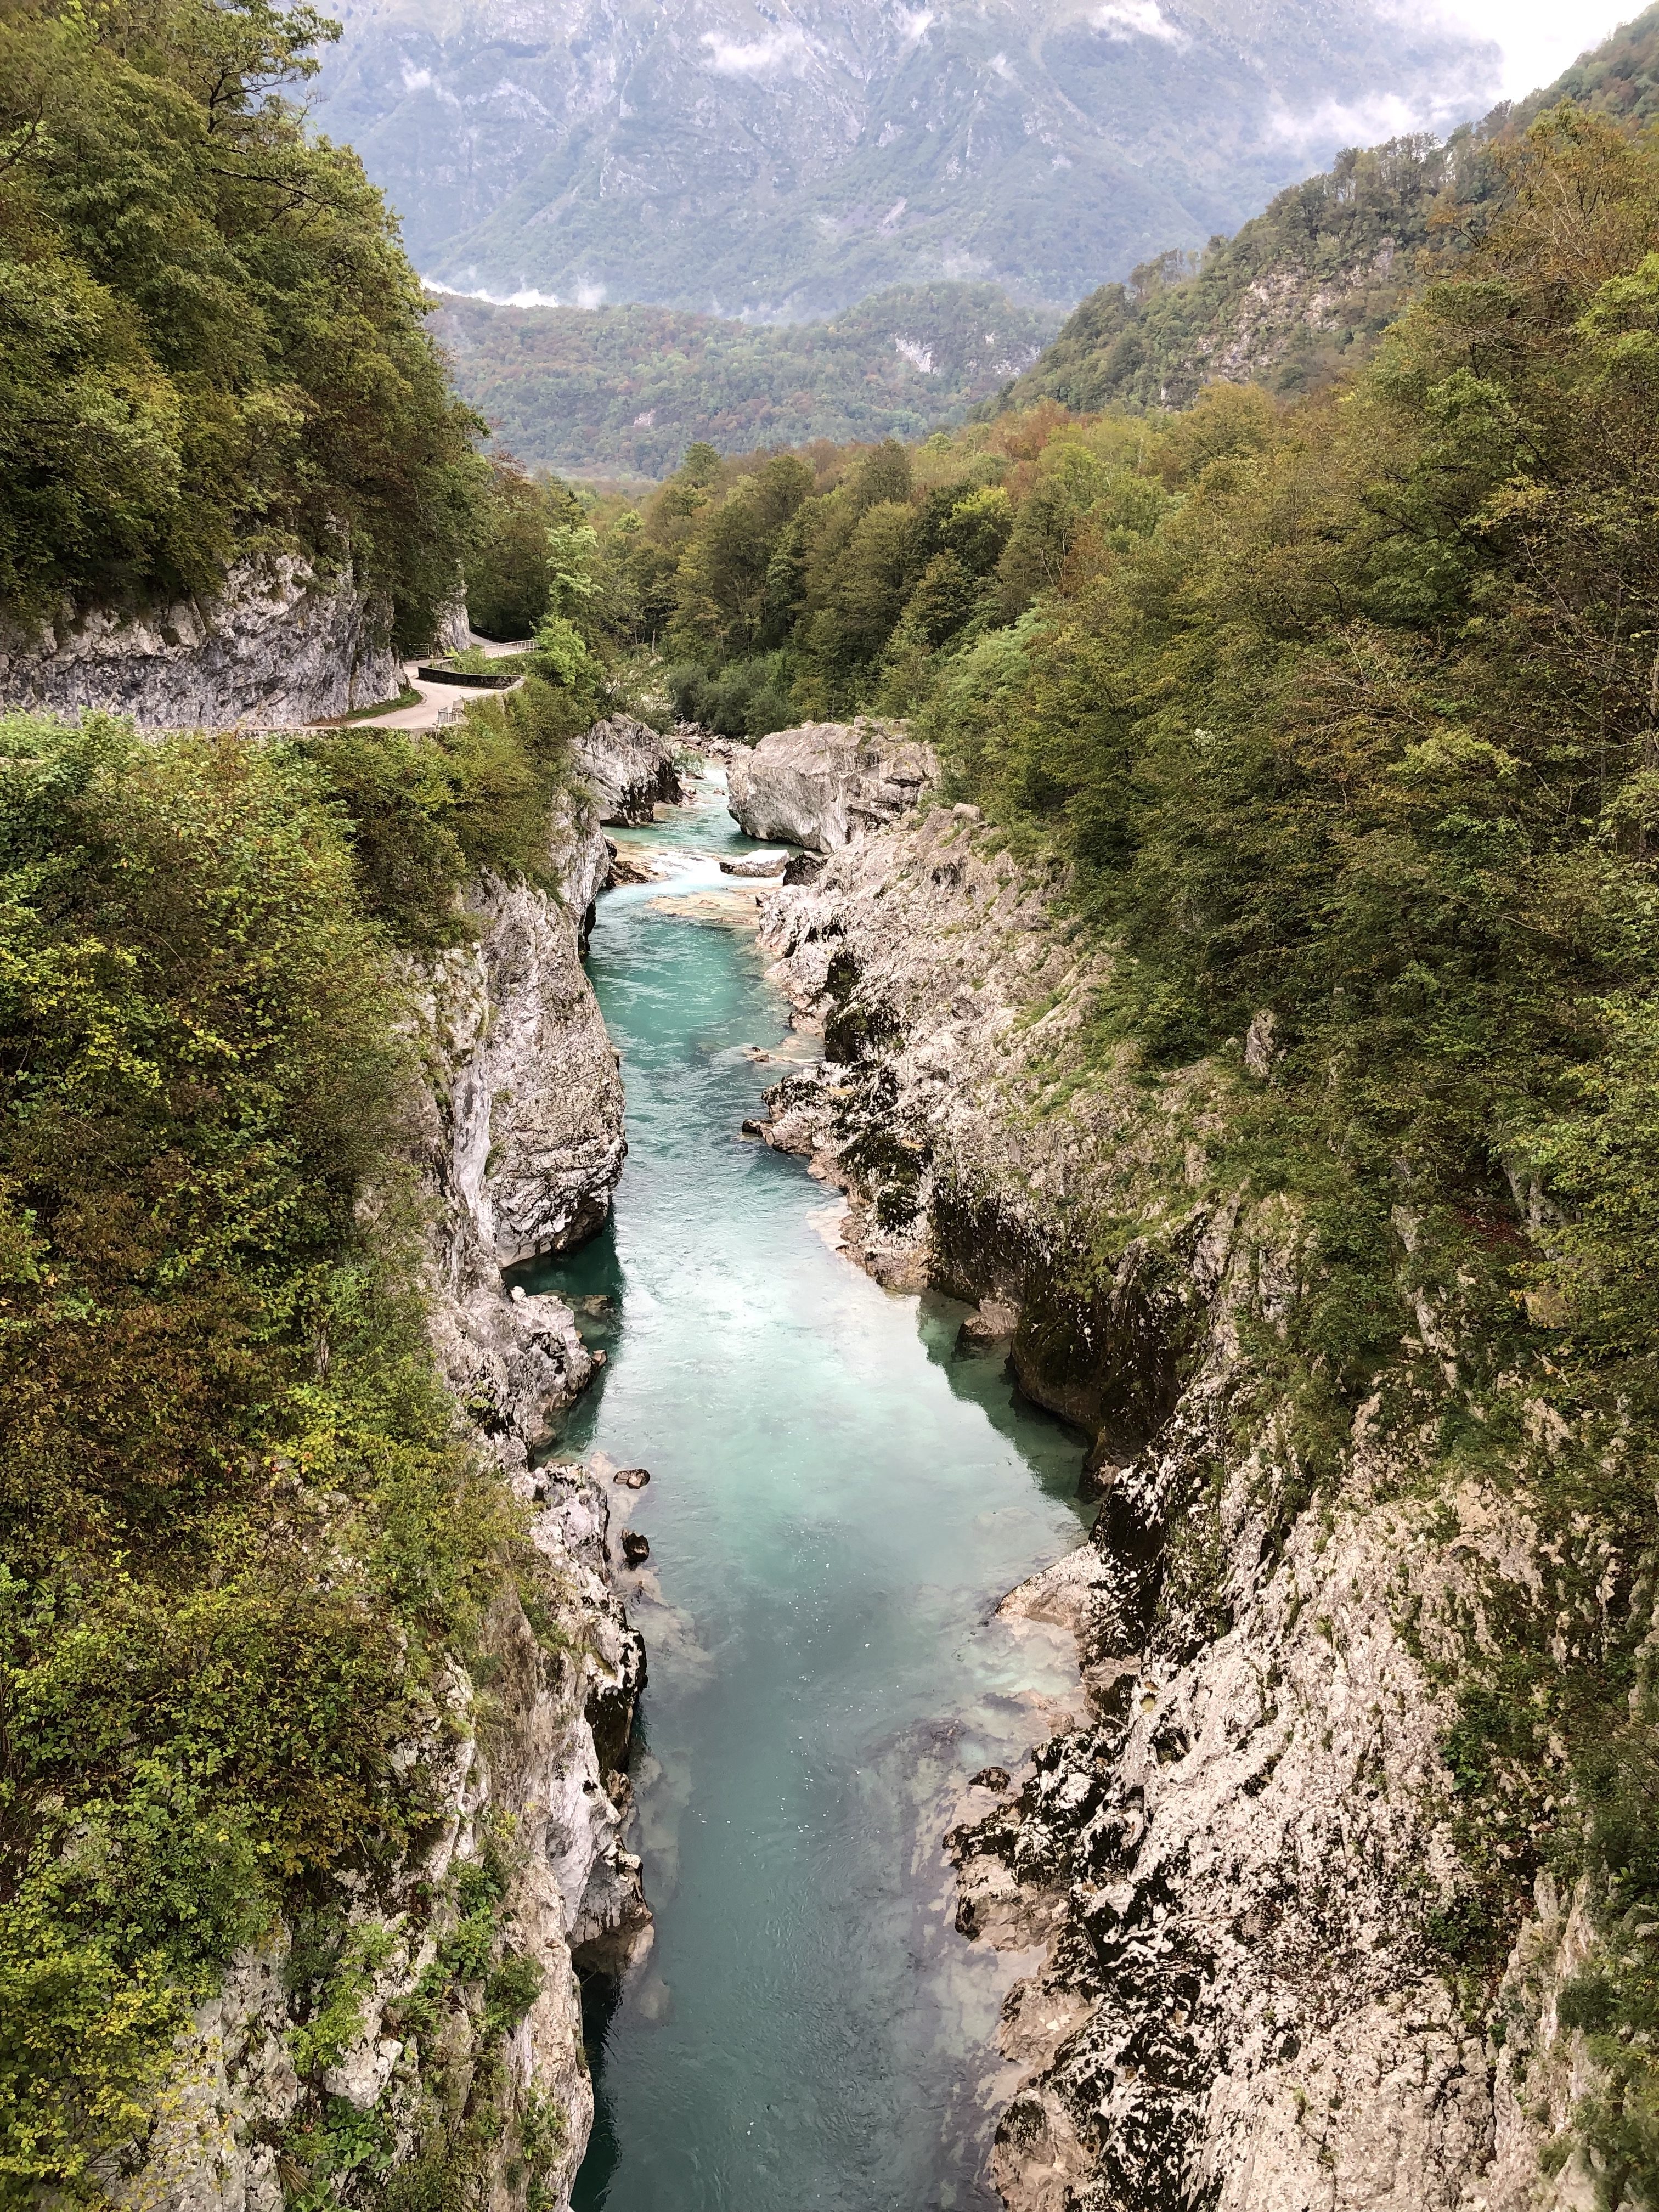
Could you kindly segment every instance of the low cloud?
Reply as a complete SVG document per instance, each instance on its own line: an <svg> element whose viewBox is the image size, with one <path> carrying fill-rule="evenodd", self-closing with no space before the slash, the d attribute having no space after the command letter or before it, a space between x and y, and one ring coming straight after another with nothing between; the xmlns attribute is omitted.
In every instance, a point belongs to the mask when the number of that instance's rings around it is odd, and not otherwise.
<svg viewBox="0 0 1659 2212"><path fill-rule="evenodd" d="M736 76L756 75L787 68L799 74L810 58L810 47L804 33L795 26L788 26L757 40L744 42L728 40L714 32L704 33L702 42L709 51L709 64L717 73Z"/></svg>
<svg viewBox="0 0 1659 2212"><path fill-rule="evenodd" d="M1179 46L1188 43L1186 33L1165 17L1156 0L1108 0L1095 12L1094 22L1115 40L1126 41L1137 35Z"/></svg>
<svg viewBox="0 0 1659 2212"><path fill-rule="evenodd" d="M468 288L442 279L423 276L420 280L425 290L441 296L476 300L488 304L522 308L551 308L572 305L589 310L603 303L603 287L581 286L574 301L562 299L560 295L526 287L505 294L480 288Z"/></svg>
<svg viewBox="0 0 1659 2212"><path fill-rule="evenodd" d="M1352 102L1328 100L1298 112L1275 103L1265 118L1265 134L1272 142L1308 154L1334 146L1370 145L1425 130L1442 131L1462 120L1479 104L1480 79L1478 69L1468 77L1454 73L1414 101L1395 93Z"/></svg>

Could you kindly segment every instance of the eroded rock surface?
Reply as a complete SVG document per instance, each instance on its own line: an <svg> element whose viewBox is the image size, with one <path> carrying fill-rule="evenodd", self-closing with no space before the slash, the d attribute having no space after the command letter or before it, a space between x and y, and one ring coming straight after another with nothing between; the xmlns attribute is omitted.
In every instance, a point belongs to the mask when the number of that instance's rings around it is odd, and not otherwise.
<svg viewBox="0 0 1659 2212"><path fill-rule="evenodd" d="M216 601L185 601L143 615L68 610L30 635L13 627L0 629L0 705L71 714L90 708L119 713L149 727L294 727L396 696L402 683L401 665L390 643L390 609L356 586L349 570L330 580L295 556L283 556L235 569Z"/></svg>
<svg viewBox="0 0 1659 2212"><path fill-rule="evenodd" d="M729 811L746 834L757 839L787 841L826 854L904 817L938 780L938 763L929 748L908 738L902 726L862 718L851 724L814 723L767 735L749 752L733 747L728 760Z"/></svg>
<svg viewBox="0 0 1659 2212"><path fill-rule="evenodd" d="M603 1224L626 1152L618 1062L581 963L581 923L610 869L610 853L590 811L572 809L557 826L559 896L486 878L470 886L465 904L481 927L477 941L422 963L417 980L418 1032L429 1076L418 1097L417 1154L434 1200L428 1273L434 1338L449 1385L509 1465L520 1465L592 1376L592 1363L568 1307L554 1297L506 1294L501 1270L580 1243Z"/></svg>
<svg viewBox="0 0 1659 2212"><path fill-rule="evenodd" d="M1451 1354L1454 1322L1426 1313L1381 1395L1358 1409L1337 1483L1315 1503L1259 1364L1304 1295L1315 1260L1293 1204L1219 1186L1208 1160L1242 1085L1262 1080L1245 1056L1138 1084L1081 1049L1103 979L1097 956L1052 913L1057 883L1024 873L991 846L969 810L939 810L833 854L812 882L767 897L761 927L801 1028L823 1034L826 1060L774 1086L758 1134L811 1158L849 1194L847 1249L890 1286L934 1285L977 1306L973 1334L1006 1340L1022 1386L1092 1438L1086 1481L1103 1503L1088 1545L1008 1597L1005 1609L1065 1624L1077 1636L1092 1717L1040 1749L1030 1781L951 1837L963 1934L1004 1946L1043 1945L1044 1965L1008 1999L1002 2046L1025 2074L997 2130L994 2180L1018 2212L1562 2212L1593 2200L1578 2158L1547 2175L1541 2153L1587 2085L1583 2038L1559 2028L1553 1996L1586 1948L1583 1913L1541 1888L1501 1992L1502 2047L1465 2008L1437 1930L1473 1892L1455 1839L1453 1784L1442 1755L1462 1636L1491 1588L1536 1579L1537 1547L1512 1489L1474 1478L1450 1504L1420 1479L1411 1404Z"/></svg>
<svg viewBox="0 0 1659 2212"><path fill-rule="evenodd" d="M656 803L677 804L684 794L674 763L675 746L649 726L623 714L597 723L575 745L576 763L597 808L599 819L607 826L643 826L651 823Z"/></svg>

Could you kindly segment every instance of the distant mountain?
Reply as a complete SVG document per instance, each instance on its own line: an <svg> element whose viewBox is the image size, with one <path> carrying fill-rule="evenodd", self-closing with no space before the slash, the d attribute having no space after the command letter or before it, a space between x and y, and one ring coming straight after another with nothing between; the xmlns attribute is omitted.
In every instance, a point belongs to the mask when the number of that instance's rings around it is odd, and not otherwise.
<svg viewBox="0 0 1659 2212"><path fill-rule="evenodd" d="M522 309L446 296L430 326L449 356L457 390L492 423L499 442L523 461L580 474L660 477L671 471L694 439L732 453L772 444L920 436L936 424L954 422L1035 360L1060 324L1060 312L1019 308L995 287L946 284L890 290L827 322L775 328L646 306Z"/></svg>
<svg viewBox="0 0 1659 2212"><path fill-rule="evenodd" d="M1584 57L1549 87L1455 133L1444 143L1420 135L1342 155L1330 170L1283 192L1232 238L1215 240L1195 269L1176 250L1134 270L1128 283L1103 285L1080 304L1042 358L1002 395L1002 405L1023 405L1048 396L1084 411L1110 404L1184 407L1209 380L1261 381L1283 392L1307 387L1364 354L1431 269L1431 216L1437 204L1480 203L1496 181L1487 149L1565 97L1633 125L1659 116L1659 5L1653 6ZM1434 254L1457 251L1456 228L1440 233Z"/></svg>
<svg viewBox="0 0 1659 2212"><path fill-rule="evenodd" d="M356 146L399 213L416 265L447 289L587 306L619 298L783 321L825 315L889 286L945 280L996 282L1024 300L1066 303L1166 246L1195 246L1261 208L1274 191L1347 143L1475 112L1495 84L1496 52L1383 0L335 0L345 32L316 88L317 123Z"/></svg>

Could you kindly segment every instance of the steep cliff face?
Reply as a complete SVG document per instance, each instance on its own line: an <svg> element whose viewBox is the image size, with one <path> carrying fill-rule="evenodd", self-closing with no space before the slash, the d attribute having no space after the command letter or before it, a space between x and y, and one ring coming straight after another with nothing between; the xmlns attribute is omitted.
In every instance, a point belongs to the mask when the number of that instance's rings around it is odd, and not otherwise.
<svg viewBox="0 0 1659 2212"><path fill-rule="evenodd" d="M975 1333L1005 1339L1024 1389L1085 1431L1100 1513L1085 1547L1006 1600L1008 1612L1065 1622L1079 1638L1091 1718L1044 1746L1005 1799L949 1839L959 1869L959 1928L998 1945L1042 1944L1045 1961L1006 2006L1002 2045L1025 2074L998 2128L994 2174L1007 2203L1035 2212L1115 2212L1125 2206L1532 2212L1592 2201L1580 2157L1542 2158L1587 2081L1582 2038L1559 2027L1554 1994L1589 1942L1582 1908L1543 1877L1500 1988L1472 1994L1453 1963L1470 1887L1445 1744L1460 1661L1509 1590L1536 1585L1540 1538L1522 1505L1527 1463L1561 1428L1540 1403L1505 1475L1472 1473L1451 1493L1429 1479L1431 1383L1458 1354L1459 1316L1419 1304L1419 1329L1354 1418L1337 1476L1310 1480L1273 1361L1318 1258L1287 1194L1218 1184L1209 1162L1250 1086L1272 1079L1273 1036L1264 1024L1230 1057L1153 1083L1098 1066L1085 1050L1101 957L1051 918L1055 884L1018 870L966 808L940 809L836 854L812 884L771 896L761 927L802 1026L823 1030L827 1063L769 1092L768 1141L815 1155L853 1198L847 1244L884 1281L979 1301Z"/></svg>
<svg viewBox="0 0 1659 2212"><path fill-rule="evenodd" d="M189 600L144 615L69 611L33 634L0 629L0 706L70 714L98 708L130 716L143 727L293 727L395 696L401 683L400 664L389 642L389 612L345 575L325 580L297 557L281 556L234 571L218 600L204 605Z"/></svg>
<svg viewBox="0 0 1659 2212"><path fill-rule="evenodd" d="M817 853L829 853L903 815L938 779L938 764L929 748L906 737L902 726L860 717L852 724L810 724L767 735L751 750L735 747L728 760L729 811L746 834L757 839L795 842Z"/></svg>
<svg viewBox="0 0 1659 2212"><path fill-rule="evenodd" d="M602 1225L625 1153L618 1064L580 962L585 919L609 870L609 854L590 807L559 824L561 896L487 878L470 888L465 904L481 929L477 940L424 965L417 1013L430 1078L420 1100L419 1156L435 1202L429 1267L435 1340L451 1389L509 1464L520 1465L547 1433L549 1419L588 1382L592 1368L569 1310L556 1298L503 1292L501 1269L579 1244Z"/></svg>
<svg viewBox="0 0 1659 2212"><path fill-rule="evenodd" d="M184 2045L143 2167L118 2193L131 2205L193 2212L281 2212L297 2171L351 2188L353 2174L408 2174L410 2186L462 2193L496 2212L566 2205L593 2112L574 1966L616 1970L649 1941L650 1917L624 1834L632 1798L623 1765L646 1660L609 1579L608 1502L599 1475L580 1464L530 1464L594 1370L567 1304L506 1288L502 1267L574 1244L602 1224L625 1152L617 1062L580 963L585 921L610 865L593 804L574 797L554 827L555 894L484 878L468 891L477 940L426 964L413 1001L426 1071L411 1144L430 1205L424 1287L434 1346L459 1412L526 1507L532 1553L495 1593L469 1670L454 1661L407 1757L429 1777L428 1842L393 1867L349 1876L236 1960ZM632 776L643 750L630 738L614 758L601 735L588 748L613 779Z"/></svg>

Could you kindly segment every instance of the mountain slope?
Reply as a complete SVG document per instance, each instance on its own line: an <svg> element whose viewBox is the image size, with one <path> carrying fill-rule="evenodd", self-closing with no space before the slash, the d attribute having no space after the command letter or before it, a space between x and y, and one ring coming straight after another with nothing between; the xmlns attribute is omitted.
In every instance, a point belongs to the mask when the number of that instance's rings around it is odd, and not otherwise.
<svg viewBox="0 0 1659 2212"><path fill-rule="evenodd" d="M1231 239L1214 241L1195 271L1174 250L1134 270L1129 284L1104 284L1080 304L1051 348L1003 397L1016 407L1047 397L1082 410L1116 404L1185 406L1209 380L1258 380L1286 392L1316 382L1366 346L1393 318L1422 273L1434 226L1456 204L1480 204L1496 183L1488 150L1495 139L1516 134L1564 97L1621 121L1638 122L1659 112L1659 6L1651 7L1547 87L1520 103L1503 106L1442 144L1424 135L1343 153L1329 170L1286 191ZM1449 223L1440 236L1455 252L1461 232Z"/></svg>
<svg viewBox="0 0 1659 2212"><path fill-rule="evenodd" d="M346 0L344 40L320 79L316 112L326 131L351 140L400 213L416 262L446 287L593 304L605 296L803 320L898 283L975 278L1000 282L1025 297L1064 301L1170 242L1194 246L1260 207L1273 191L1355 137L1469 112L1491 85L1495 53L1452 32L1406 27L1367 0L948 0L913 9L883 0L807 0L778 9L739 0L687 0L672 9L608 0Z"/></svg>
<svg viewBox="0 0 1659 2212"><path fill-rule="evenodd" d="M778 442L921 436L935 423L957 421L1035 357L1059 325L1059 313L1017 307L994 286L944 285L890 290L828 322L774 328L650 307L517 308L446 296L430 326L447 355L456 386L520 461L568 471L662 477L695 440L734 453Z"/></svg>

